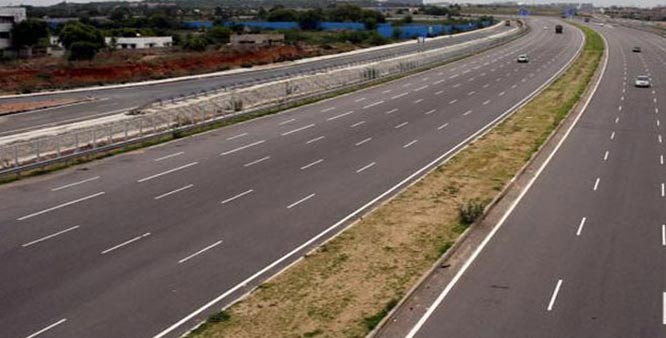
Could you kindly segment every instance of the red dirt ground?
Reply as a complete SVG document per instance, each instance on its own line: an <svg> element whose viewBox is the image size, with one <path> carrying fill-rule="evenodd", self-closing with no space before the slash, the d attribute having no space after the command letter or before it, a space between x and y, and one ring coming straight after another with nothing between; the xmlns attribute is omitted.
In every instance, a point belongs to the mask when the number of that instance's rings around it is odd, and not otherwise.
<svg viewBox="0 0 666 338"><path fill-rule="evenodd" d="M61 60L57 61L29 62L24 64L8 66L0 66L0 93L19 93L58 88L57 89L165 78L170 77L205 73L252 65L258 65L297 59L317 55L316 51L293 46L276 46L274 47L240 51L232 51L193 53L164 53L159 56L138 58L125 55L125 59L118 57L119 54L100 53L93 62L85 62L69 64Z"/></svg>

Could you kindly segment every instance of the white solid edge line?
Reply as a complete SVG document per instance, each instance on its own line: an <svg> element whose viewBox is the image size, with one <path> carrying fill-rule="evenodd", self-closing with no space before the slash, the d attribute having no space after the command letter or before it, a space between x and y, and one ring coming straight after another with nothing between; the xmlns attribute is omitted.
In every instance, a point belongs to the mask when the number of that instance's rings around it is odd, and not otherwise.
<svg viewBox="0 0 666 338"><path fill-rule="evenodd" d="M547 311L552 311L553 308L557 297L561 288L562 282L563 282L562 279L559 279L554 289L547 308Z"/></svg>
<svg viewBox="0 0 666 338"><path fill-rule="evenodd" d="M188 189L193 187L194 185L192 184L190 184L185 186L174 190L163 194L158 196L154 197L154 200L158 200L171 195Z"/></svg>
<svg viewBox="0 0 666 338"><path fill-rule="evenodd" d="M57 326L62 324L68 320L65 318L62 319L38 331L26 337L27 338L32 338L36 337L41 334Z"/></svg>
<svg viewBox="0 0 666 338"><path fill-rule="evenodd" d="M265 142L265 140L260 140L234 149L221 153L220 156L224 156L230 154L255 146L261 144Z"/></svg>
<svg viewBox="0 0 666 338"><path fill-rule="evenodd" d="M165 171L157 174L153 175L137 180L137 183L141 183L160 177L174 172L179 171L198 164L198 162L192 162L185 165L171 169Z"/></svg>
<svg viewBox="0 0 666 338"><path fill-rule="evenodd" d="M180 152L179 152L168 155L154 159L155 162L159 162L163 160L175 157L184 154L184 152L182 151Z"/></svg>
<svg viewBox="0 0 666 338"><path fill-rule="evenodd" d="M242 197L255 191L252 189L250 189L246 191L229 198L222 201L221 204L226 204L232 201Z"/></svg>
<svg viewBox="0 0 666 338"><path fill-rule="evenodd" d="M493 125L527 102L556 78L571 64L582 48L582 43L574 57L546 82L526 97L458 144L425 166L419 169L401 181L373 199L310 239L249 277L197 309L157 334L152 338L162 338L199 314L222 300L231 294L244 287L259 277L326 235L382 199L389 195L402 186L440 162L452 153L456 152L464 148L465 145L485 132ZM604 66L604 71L607 63L607 57ZM594 89L599 86L600 80ZM591 101L587 100L586 106Z"/></svg>
<svg viewBox="0 0 666 338"><path fill-rule="evenodd" d="M28 247L39 243L55 237L68 232L79 228L80 226L76 225L76 226L71 227L61 231L51 234L24 244L23 243L22 247Z"/></svg>
<svg viewBox="0 0 666 338"><path fill-rule="evenodd" d="M72 183L61 186L51 189L52 193L53 192L68 188L82 184L96 180L100 178L100 176L95 176L97 177L94 177L86 179Z"/></svg>
<svg viewBox="0 0 666 338"><path fill-rule="evenodd" d="M133 238L124 242L107 249L101 252L102 255L109 253L118 249L142 239L151 235L149 232Z"/></svg>
<svg viewBox="0 0 666 338"><path fill-rule="evenodd" d="M59 205L46 209L21 217L16 220L21 221L22 221L42 214L59 209L65 207L81 202L100 196L105 194L105 192L100 192L95 194L84 197L68 202Z"/></svg>
<svg viewBox="0 0 666 338"><path fill-rule="evenodd" d="M209 250L217 246L222 243L222 240L220 240L186 257L178 261L178 264L184 263L185 262Z"/></svg>
<svg viewBox="0 0 666 338"><path fill-rule="evenodd" d="M314 193L311 194L287 206L287 209L290 209L312 198L317 195Z"/></svg>
<svg viewBox="0 0 666 338"><path fill-rule="evenodd" d="M608 44L605 38L601 35L604 40L606 53L601 75L597 81L581 112L576 118L564 135L560 140L530 181L518 197L511 205L507 211L480 244L433 303L428 308L426 312L404 338L413 338L442 302L462 276L476 259L498 231L527 193L560 148L580 119L586 110L599 87L607 69L608 61ZM547 81L539 88L522 101L527 101L534 95L544 88L562 73L574 60L579 53L584 44L579 45L579 50L563 68Z"/></svg>

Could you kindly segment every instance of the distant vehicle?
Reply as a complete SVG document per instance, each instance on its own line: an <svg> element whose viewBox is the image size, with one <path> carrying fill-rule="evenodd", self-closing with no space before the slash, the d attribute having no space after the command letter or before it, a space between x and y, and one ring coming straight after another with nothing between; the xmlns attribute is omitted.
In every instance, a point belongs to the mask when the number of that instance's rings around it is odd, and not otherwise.
<svg viewBox="0 0 666 338"><path fill-rule="evenodd" d="M544 30L548 30L548 27L546 26L544 26Z"/></svg>
<svg viewBox="0 0 666 338"><path fill-rule="evenodd" d="M562 34L563 30L563 26L561 25L556 25L555 28L555 33L558 34Z"/></svg>
<svg viewBox="0 0 666 338"><path fill-rule="evenodd" d="M641 53L642 51L641 47L639 46L635 46L634 48L633 46L632 52L637 53Z"/></svg>
<svg viewBox="0 0 666 338"><path fill-rule="evenodd" d="M651 87L651 84L650 79L648 76L644 75L640 75L636 77L635 83L635 87L642 88L647 88Z"/></svg>
<svg viewBox="0 0 666 338"><path fill-rule="evenodd" d="M505 26L511 26L511 21L510 20L506 20L505 22Z"/></svg>
<svg viewBox="0 0 666 338"><path fill-rule="evenodd" d="M590 22L590 18L588 17L587 16L584 20L585 23L589 23Z"/></svg>
<svg viewBox="0 0 666 338"><path fill-rule="evenodd" d="M522 54L518 56L517 61L519 63L528 63L529 61L529 59L527 55L526 54Z"/></svg>

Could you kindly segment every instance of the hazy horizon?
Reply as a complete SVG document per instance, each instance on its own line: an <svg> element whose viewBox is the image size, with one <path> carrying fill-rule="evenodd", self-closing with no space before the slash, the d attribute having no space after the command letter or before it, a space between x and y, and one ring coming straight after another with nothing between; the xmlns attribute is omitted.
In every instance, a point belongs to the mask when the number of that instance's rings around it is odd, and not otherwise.
<svg viewBox="0 0 666 338"><path fill-rule="evenodd" d="M582 1L568 0L527 0L529 1L521 1L526 4L533 4L578 2L588 3L591 2L598 6L628 6L645 7L666 6L666 0L586 0ZM48 6L61 2L64 0L0 0L0 6L17 6L21 5ZM504 1L490 0L469 0L465 1L447 0L426 0L426 2L438 2L447 1L461 3L484 4ZM80 3L97 2L104 2L110 0L70 0L66 2Z"/></svg>

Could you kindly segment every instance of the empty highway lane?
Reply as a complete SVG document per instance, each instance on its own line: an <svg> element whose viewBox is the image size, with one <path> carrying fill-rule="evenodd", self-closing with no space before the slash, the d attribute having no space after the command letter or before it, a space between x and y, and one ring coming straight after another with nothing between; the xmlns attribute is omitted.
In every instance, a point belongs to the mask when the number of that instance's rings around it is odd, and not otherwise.
<svg viewBox="0 0 666 338"><path fill-rule="evenodd" d="M455 283L449 284L448 293L442 293L432 310L406 337L458 337L666 337L666 278L663 255L666 248L666 212L664 208L666 175L664 134L664 85L666 81L666 41L650 34L625 28L607 26L597 29L607 38L609 51L608 64L599 87L590 104L552 159L518 205L510 213L492 239ZM649 75L653 82L653 88L636 88L633 81L637 75ZM633 46L642 46L643 53L632 53Z"/></svg>
<svg viewBox="0 0 666 338"><path fill-rule="evenodd" d="M582 48L583 34L571 27L562 35L538 29L507 45L451 64L358 92L180 140L0 187L0 337L176 337L202 318L226 304L301 256L305 251L335 233L366 208L412 181L427 169L451 155L562 71ZM529 53L532 62L518 65L515 59L521 53ZM551 19L533 19L536 27L555 24Z"/></svg>

